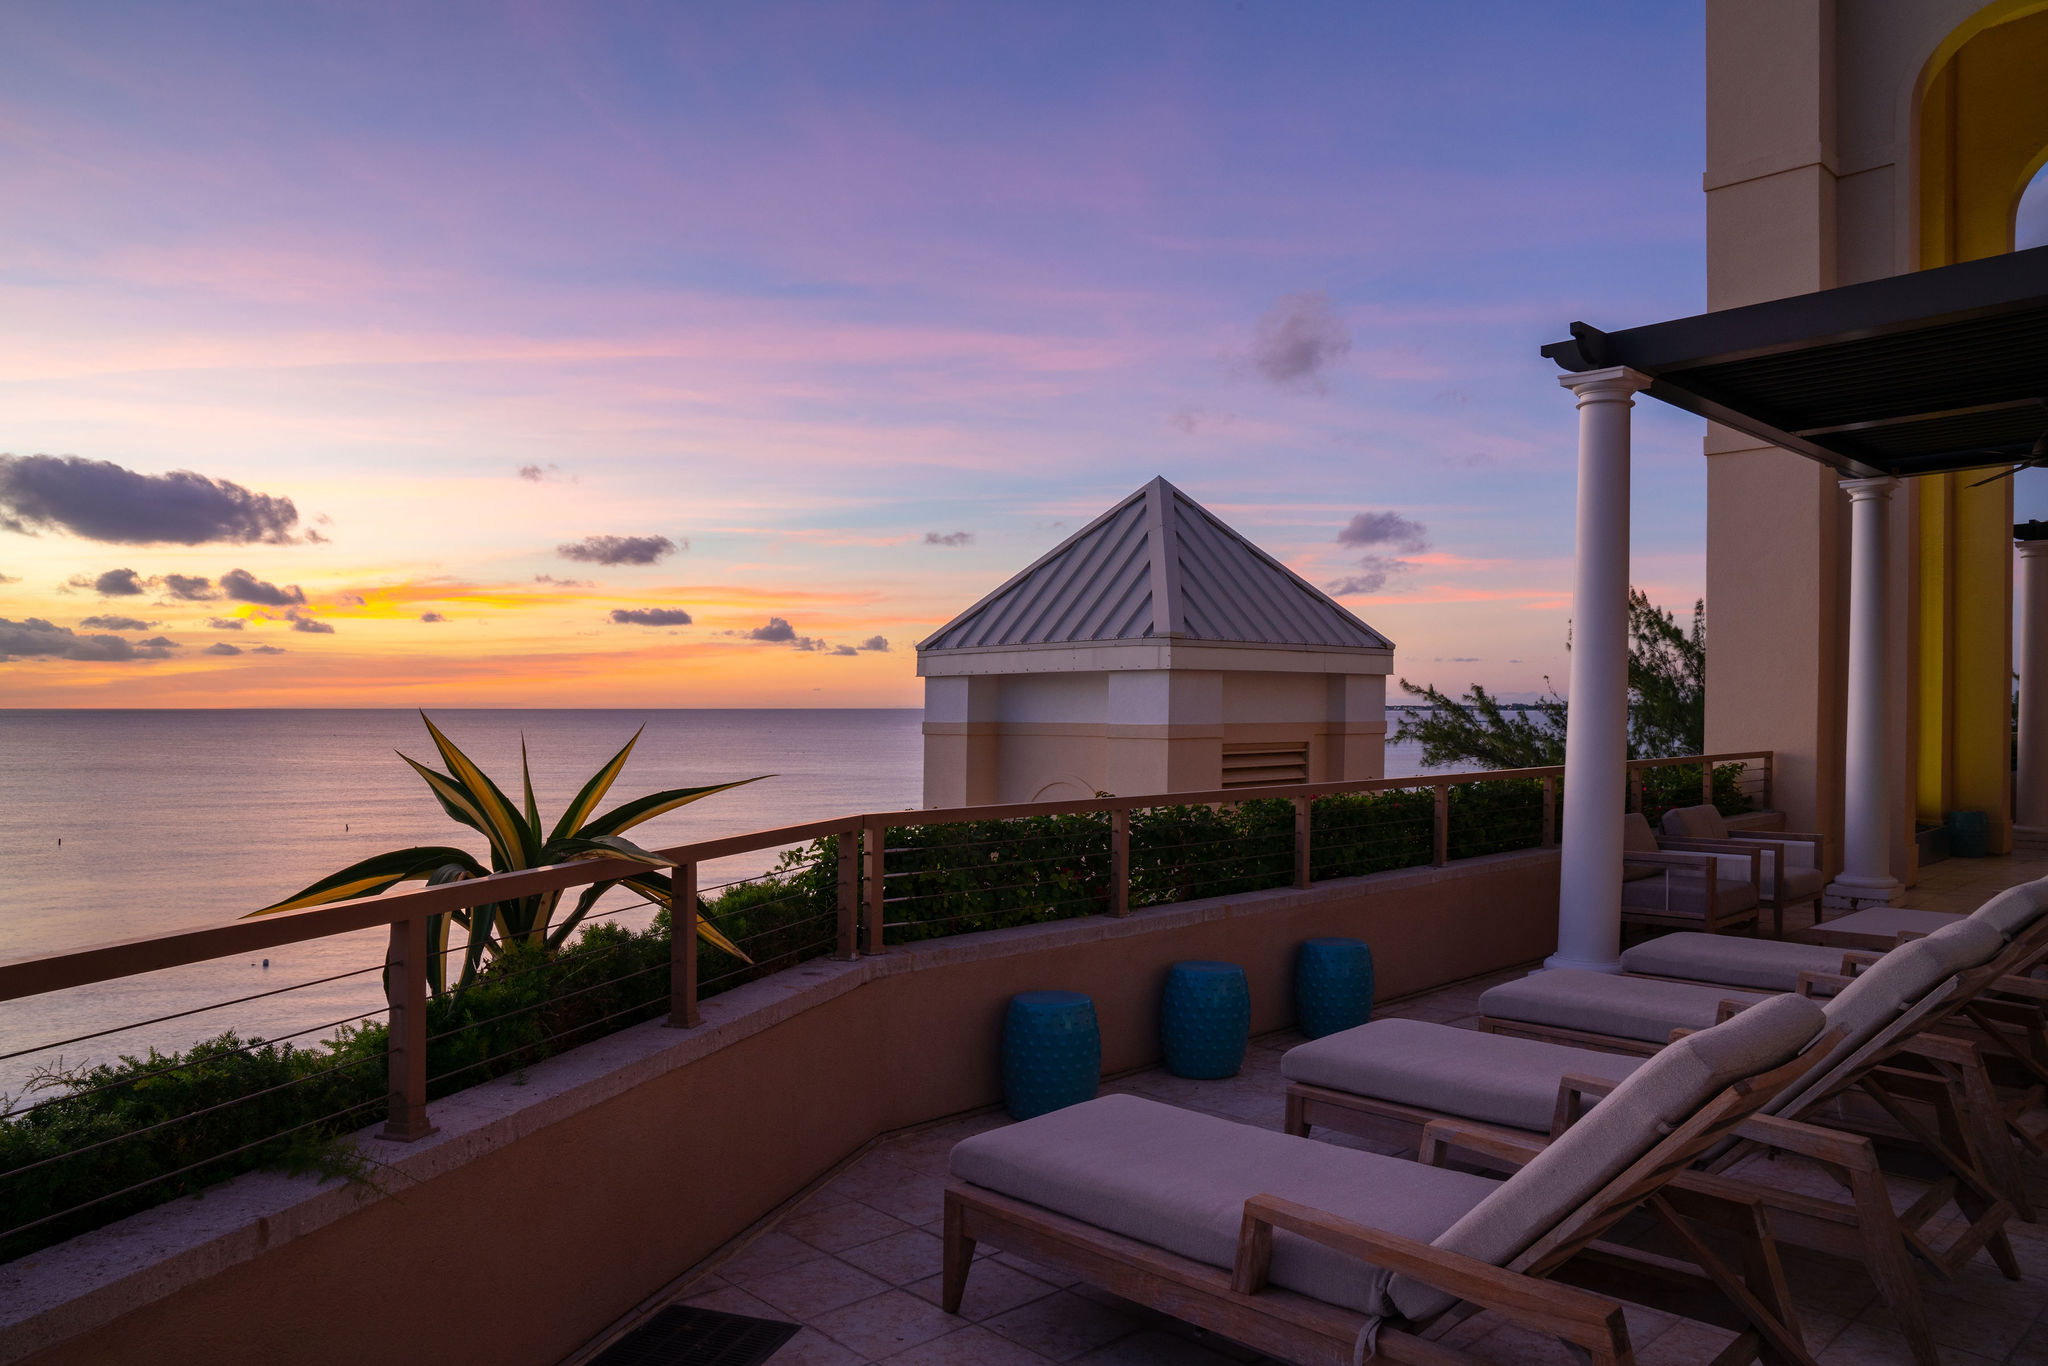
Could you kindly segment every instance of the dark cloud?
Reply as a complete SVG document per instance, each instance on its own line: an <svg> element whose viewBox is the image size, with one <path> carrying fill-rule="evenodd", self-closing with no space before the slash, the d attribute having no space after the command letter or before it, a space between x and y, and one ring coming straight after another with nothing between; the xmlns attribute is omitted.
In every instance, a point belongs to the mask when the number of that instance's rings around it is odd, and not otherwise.
<svg viewBox="0 0 2048 1366"><path fill-rule="evenodd" d="M82 628L101 631L140 631L155 625L155 623L131 617L115 615L97 615L82 619L79 624Z"/></svg>
<svg viewBox="0 0 2048 1366"><path fill-rule="evenodd" d="M609 566L654 564L678 548L677 543L665 536L619 536L606 535L589 537L580 542L558 545L557 552L561 557L576 561Z"/></svg>
<svg viewBox="0 0 2048 1366"><path fill-rule="evenodd" d="M218 630L241 631L245 629L245 624L241 619L227 618L210 618L207 623L210 628Z"/></svg>
<svg viewBox="0 0 2048 1366"><path fill-rule="evenodd" d="M747 639L769 642L793 642L798 639L797 634L787 620L779 617L771 617L766 625L741 633Z"/></svg>
<svg viewBox="0 0 2048 1366"><path fill-rule="evenodd" d="M420 615L419 620L426 623L444 623L449 619L439 612L427 612Z"/></svg>
<svg viewBox="0 0 2048 1366"><path fill-rule="evenodd" d="M74 576L67 585L76 589L90 589L103 596L138 596L145 593L147 585L133 569L122 568L107 571L90 580L83 575Z"/></svg>
<svg viewBox="0 0 2048 1366"><path fill-rule="evenodd" d="M341 594L340 601L345 604L356 606L366 606L366 600L363 596L356 594Z"/></svg>
<svg viewBox="0 0 2048 1366"><path fill-rule="evenodd" d="M138 647L153 649L165 649L182 648L180 643L163 636L159 636L137 642Z"/></svg>
<svg viewBox="0 0 2048 1366"><path fill-rule="evenodd" d="M167 658L172 644L162 639L135 644L119 636L107 634L80 635L69 628L57 626L47 620L31 617L19 622L0 618L0 661L28 658L46 658L88 662L116 662Z"/></svg>
<svg viewBox="0 0 2048 1366"><path fill-rule="evenodd" d="M650 626L671 626L688 625L692 623L692 616L684 609L658 608L644 609L613 609L610 614L610 621L620 624L636 624Z"/></svg>
<svg viewBox="0 0 2048 1366"><path fill-rule="evenodd" d="M890 652L890 642L883 636L875 635L862 642L858 649L862 651L883 652Z"/></svg>
<svg viewBox="0 0 2048 1366"><path fill-rule="evenodd" d="M956 531L944 534L934 531L925 533L923 544L955 548L963 547L972 543L974 539L973 533L965 531Z"/></svg>
<svg viewBox="0 0 2048 1366"><path fill-rule="evenodd" d="M305 603L305 593L296 584L281 588L269 582L258 580L246 570L235 568L220 577L220 587L229 599L263 606L286 607Z"/></svg>
<svg viewBox="0 0 2048 1366"><path fill-rule="evenodd" d="M210 580L204 577L175 574L166 574L156 581L171 598L189 601L211 600L219 595Z"/></svg>
<svg viewBox="0 0 2048 1366"><path fill-rule="evenodd" d="M1392 511L1358 512L1337 534L1336 540L1339 544L1361 548L1386 546L1403 553L1417 553L1427 548L1426 529L1423 524Z"/></svg>
<svg viewBox="0 0 2048 1366"><path fill-rule="evenodd" d="M831 653L836 656L852 656L858 653L855 647L843 644L832 647Z"/></svg>
<svg viewBox="0 0 2048 1366"><path fill-rule="evenodd" d="M245 652L242 648L227 642L215 642L205 648L201 653L209 655L226 656L238 656Z"/></svg>
<svg viewBox="0 0 2048 1366"><path fill-rule="evenodd" d="M173 543L191 545L212 542L290 544L299 517L290 499L257 493L230 481L213 479L187 470L147 476L110 462L68 456L0 454L0 527L30 535L38 528L58 528L87 539L116 544Z"/></svg>
<svg viewBox="0 0 2048 1366"><path fill-rule="evenodd" d="M546 574L536 574L533 581L540 584L563 587L580 588L586 588L595 586L594 581L557 578Z"/></svg>
<svg viewBox="0 0 2048 1366"><path fill-rule="evenodd" d="M1410 571L1413 567L1406 561L1392 557L1365 555L1358 561L1363 572L1328 585L1326 591L1336 596L1376 593L1381 590L1390 579Z"/></svg>
<svg viewBox="0 0 2048 1366"><path fill-rule="evenodd" d="M313 634L334 634L336 628L330 624L316 619L295 608L287 610L286 617L292 624L292 629L297 632Z"/></svg>
<svg viewBox="0 0 2048 1366"><path fill-rule="evenodd" d="M536 483L553 480L558 481L575 482L574 477L566 474L559 466L553 463L543 464L529 464L518 467L517 474L520 479Z"/></svg>
<svg viewBox="0 0 2048 1366"><path fill-rule="evenodd" d="M265 644L251 647L250 653L269 655L283 654L287 651L283 648Z"/></svg>
<svg viewBox="0 0 2048 1366"><path fill-rule="evenodd" d="M1266 379L1279 387L1324 392L1324 369L1352 348L1348 327L1325 293L1314 292L1286 295L1258 323L1249 361Z"/></svg>

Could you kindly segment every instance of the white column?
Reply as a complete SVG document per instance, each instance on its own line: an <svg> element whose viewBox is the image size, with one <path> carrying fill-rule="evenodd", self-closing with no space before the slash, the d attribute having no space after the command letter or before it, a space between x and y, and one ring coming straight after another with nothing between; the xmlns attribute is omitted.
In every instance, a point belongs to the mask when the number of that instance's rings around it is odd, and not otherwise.
<svg viewBox="0 0 2048 1366"><path fill-rule="evenodd" d="M1889 871L1892 811L1888 726L1889 540L1891 497L1899 482L1891 478L1845 479L1841 485L1851 498L1851 558L1845 774L1845 831L1843 869L1829 889L1831 902L1853 904L1891 901L1903 886Z"/></svg>
<svg viewBox="0 0 2048 1366"><path fill-rule="evenodd" d="M1623 820L1626 802L1630 451L1632 395L1650 384L1649 377L1622 367L1560 377L1560 383L1575 392L1579 417L1577 516L1562 841L1558 948L1545 967L1618 971Z"/></svg>
<svg viewBox="0 0 2048 1366"><path fill-rule="evenodd" d="M2015 835L2034 842L2048 837L2048 539L2022 539L2016 545L2020 568L2021 616L2016 652L2019 675L2018 764L2015 809ZM2045 529L2041 523L2033 523L2025 530Z"/></svg>

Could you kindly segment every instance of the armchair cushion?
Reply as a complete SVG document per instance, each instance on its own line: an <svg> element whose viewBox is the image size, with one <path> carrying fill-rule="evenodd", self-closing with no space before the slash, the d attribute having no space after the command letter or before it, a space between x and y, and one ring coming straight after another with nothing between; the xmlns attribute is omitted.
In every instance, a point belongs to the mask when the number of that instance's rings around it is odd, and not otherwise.
<svg viewBox="0 0 2048 1366"><path fill-rule="evenodd" d="M1704 918L1706 907L1705 883L1699 872L1688 869L1648 869L1657 879L1624 880L1620 901L1623 908ZM1731 916L1758 906L1757 888L1747 880L1722 875L1717 877L1717 909L1720 916Z"/></svg>
<svg viewBox="0 0 2048 1366"><path fill-rule="evenodd" d="M1570 1073L1617 1081L1639 1068L1643 1059L1415 1020L1388 1016L1290 1049L1282 1058L1282 1072L1289 1080L1490 1123L1544 1133L1552 1122L1560 1079Z"/></svg>
<svg viewBox="0 0 2048 1366"><path fill-rule="evenodd" d="M1220 1268L1233 1267L1246 1199L1268 1193L1417 1241L1432 1241L1500 1184L1498 1180L1293 1136L1115 1093L969 1138L952 1149L950 1168L957 1178ZM1275 1232L1270 1280L1281 1287L1368 1314L1388 1313L1384 1274L1365 1263L1282 1230Z"/></svg>
<svg viewBox="0 0 2048 1366"><path fill-rule="evenodd" d="M1632 852L1659 852L1659 846L1656 834L1649 825L1645 817L1637 811L1624 814L1624 854ZM1625 860L1623 874L1624 882L1650 879L1660 876L1660 869L1643 865L1630 865Z"/></svg>
<svg viewBox="0 0 2048 1366"><path fill-rule="evenodd" d="M1660 825L1664 833L1679 838L1712 839L1725 839L1729 837L1729 830L1723 817L1716 807L1709 805L1697 805L1672 809L1664 813Z"/></svg>

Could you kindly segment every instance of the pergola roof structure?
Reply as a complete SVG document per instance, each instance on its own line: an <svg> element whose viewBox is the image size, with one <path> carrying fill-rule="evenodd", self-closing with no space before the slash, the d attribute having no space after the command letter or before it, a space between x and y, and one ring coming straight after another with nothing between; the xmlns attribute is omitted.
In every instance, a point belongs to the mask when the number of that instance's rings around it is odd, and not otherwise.
<svg viewBox="0 0 2048 1366"><path fill-rule="evenodd" d="M2048 246L1979 260L1608 333L1575 321L1570 339L1541 348L1564 370L1577 373L1624 366L1650 377L1649 395L1857 477L1909 476L2019 462L2038 455L2048 424Z"/></svg>

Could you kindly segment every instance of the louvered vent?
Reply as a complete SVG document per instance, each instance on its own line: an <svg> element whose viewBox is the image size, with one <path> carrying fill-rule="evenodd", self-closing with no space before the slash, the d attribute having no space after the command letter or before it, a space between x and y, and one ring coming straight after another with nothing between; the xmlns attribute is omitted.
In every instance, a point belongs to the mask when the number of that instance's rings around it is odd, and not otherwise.
<svg viewBox="0 0 2048 1366"><path fill-rule="evenodd" d="M1225 744L1222 757L1222 788L1229 789L1307 782L1309 769L1308 742L1253 744L1249 743Z"/></svg>

